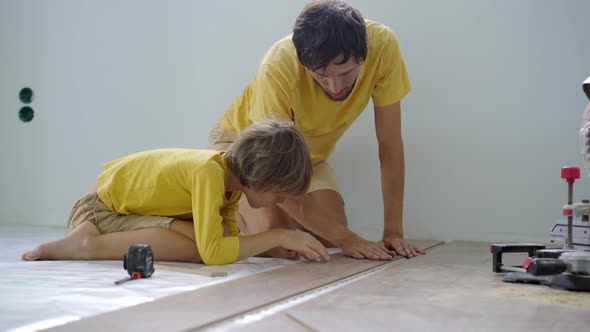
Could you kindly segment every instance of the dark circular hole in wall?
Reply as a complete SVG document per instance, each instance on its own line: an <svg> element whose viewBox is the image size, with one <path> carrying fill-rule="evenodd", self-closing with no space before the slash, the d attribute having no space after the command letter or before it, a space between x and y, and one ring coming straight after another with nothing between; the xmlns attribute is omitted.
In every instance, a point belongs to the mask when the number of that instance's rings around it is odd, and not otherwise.
<svg viewBox="0 0 590 332"><path fill-rule="evenodd" d="M34 98L34 93L32 89L28 87L24 87L19 93L19 99L20 99L22 103L28 104L32 102Z"/></svg>
<svg viewBox="0 0 590 332"><path fill-rule="evenodd" d="M30 122L34 117L34 111L31 107L27 106L23 106L19 111L19 116L20 120L26 123L26 122Z"/></svg>

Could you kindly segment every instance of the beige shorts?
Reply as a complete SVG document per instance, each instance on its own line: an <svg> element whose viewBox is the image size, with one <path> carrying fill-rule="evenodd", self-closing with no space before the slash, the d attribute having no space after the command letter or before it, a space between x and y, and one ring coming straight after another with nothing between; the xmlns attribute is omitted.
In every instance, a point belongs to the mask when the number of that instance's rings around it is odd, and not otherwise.
<svg viewBox="0 0 590 332"><path fill-rule="evenodd" d="M85 221L89 221L95 224L98 228L101 234L108 233L137 230L147 228L169 228L171 222L175 219L170 217L137 215L124 215L111 211L101 200L97 193L90 193L77 201L72 209L67 223L66 234L70 232Z"/></svg>
<svg viewBox="0 0 590 332"><path fill-rule="evenodd" d="M314 164L313 169L313 174L310 186L307 192L313 192L318 190L327 189L335 191L340 194L340 190L333 170L326 160L318 163ZM226 130L217 123L210 131L209 135L208 144L209 148L215 150L226 150L234 141L237 136L236 133Z"/></svg>

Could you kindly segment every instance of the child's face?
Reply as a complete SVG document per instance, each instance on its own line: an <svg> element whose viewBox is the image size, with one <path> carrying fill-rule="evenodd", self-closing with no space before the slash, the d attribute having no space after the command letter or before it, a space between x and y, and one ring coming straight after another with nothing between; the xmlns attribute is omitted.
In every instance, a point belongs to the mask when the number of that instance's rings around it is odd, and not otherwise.
<svg viewBox="0 0 590 332"><path fill-rule="evenodd" d="M256 190L255 188L249 189L251 190L243 191L249 203L252 208L266 208L275 206L277 204L284 202L290 195L287 194L278 190Z"/></svg>

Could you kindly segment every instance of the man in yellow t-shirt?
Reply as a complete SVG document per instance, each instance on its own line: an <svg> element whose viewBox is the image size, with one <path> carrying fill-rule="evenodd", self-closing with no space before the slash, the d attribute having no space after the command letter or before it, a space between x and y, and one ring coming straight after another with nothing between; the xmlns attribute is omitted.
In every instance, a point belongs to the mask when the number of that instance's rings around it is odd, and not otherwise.
<svg viewBox="0 0 590 332"><path fill-rule="evenodd" d="M309 186L312 172L311 158L303 137L291 122L270 120L248 126L237 138L235 144L226 151L178 149L163 149L140 152L106 163L103 172L98 176L96 188L77 202L71 212L65 238L45 243L21 256L23 260L58 259L120 259L130 245L136 243L150 244L157 260L170 261L202 262L216 265L229 263L276 249L291 258L301 256L318 261L326 261L330 259L325 247L310 234L293 230L275 229L253 235L238 236L235 213L239 199L243 197L253 208L270 207L286 199L305 193Z"/></svg>
<svg viewBox="0 0 590 332"><path fill-rule="evenodd" d="M404 182L404 158L401 128L400 101L411 89L396 36L389 28L379 23L363 19L359 11L339 0L310 2L297 18L292 34L276 42L265 55L253 80L228 108L217 125L210 133L209 144L211 148L222 149L230 143L235 135L252 123L271 118L291 119L303 134L310 148L315 170L307 195L287 200L272 209L252 210L245 201L240 203L238 217L244 232L255 233L272 227L293 227L298 224L319 236L326 243L342 248L344 254L358 258L389 259L396 253L410 258L425 252L403 239L402 215ZM382 241L374 242L363 239L347 229L343 202L332 170L326 162L338 140L366 107L371 97L374 104L376 135L378 139L384 211L384 229Z"/></svg>

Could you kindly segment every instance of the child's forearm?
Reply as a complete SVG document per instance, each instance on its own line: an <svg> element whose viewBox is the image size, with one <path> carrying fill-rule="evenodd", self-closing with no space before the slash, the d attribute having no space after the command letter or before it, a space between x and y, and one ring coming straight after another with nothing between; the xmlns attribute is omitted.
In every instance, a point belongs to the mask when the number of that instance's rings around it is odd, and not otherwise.
<svg viewBox="0 0 590 332"><path fill-rule="evenodd" d="M253 235L239 236L239 249L238 260L246 259L246 258L254 256L273 248L282 245L282 238L284 230L280 229L272 229L267 231Z"/></svg>

